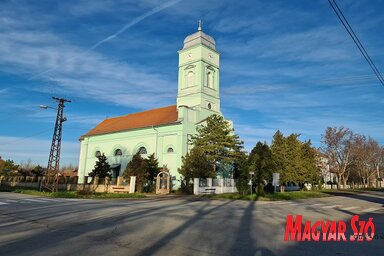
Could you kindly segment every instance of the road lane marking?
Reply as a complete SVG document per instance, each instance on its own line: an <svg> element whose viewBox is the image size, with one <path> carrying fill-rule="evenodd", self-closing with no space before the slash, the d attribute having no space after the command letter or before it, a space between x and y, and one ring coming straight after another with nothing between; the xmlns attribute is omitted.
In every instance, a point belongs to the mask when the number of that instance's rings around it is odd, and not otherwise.
<svg viewBox="0 0 384 256"><path fill-rule="evenodd" d="M361 208L356 206L353 206L349 207L341 208L341 210L344 210L349 211L354 209Z"/></svg>
<svg viewBox="0 0 384 256"><path fill-rule="evenodd" d="M4 200L8 203L16 203L20 200L12 199L14 200Z"/></svg>
<svg viewBox="0 0 384 256"><path fill-rule="evenodd" d="M37 200L42 200L46 202L62 202L63 200L62 199L58 199L44 198L40 198Z"/></svg>
<svg viewBox="0 0 384 256"><path fill-rule="evenodd" d="M367 208L369 209L364 209L363 212L371 212L379 210L381 208Z"/></svg>
<svg viewBox="0 0 384 256"><path fill-rule="evenodd" d="M328 205L330 206L326 206L320 207L324 209L338 208L342 205Z"/></svg>
<svg viewBox="0 0 384 256"><path fill-rule="evenodd" d="M36 199L21 199L25 201L36 202L43 203L47 203L48 201Z"/></svg>
<svg viewBox="0 0 384 256"><path fill-rule="evenodd" d="M322 203L315 203L317 204L308 205L312 207L319 206L324 206L324 204Z"/></svg>
<svg viewBox="0 0 384 256"><path fill-rule="evenodd" d="M4 205L9 203L1 202L0 201L0 205Z"/></svg>

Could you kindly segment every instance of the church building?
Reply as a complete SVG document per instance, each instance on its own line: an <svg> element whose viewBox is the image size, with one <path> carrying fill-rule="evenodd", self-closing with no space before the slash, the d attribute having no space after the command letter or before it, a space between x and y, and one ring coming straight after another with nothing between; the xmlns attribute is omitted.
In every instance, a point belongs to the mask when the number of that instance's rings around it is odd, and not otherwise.
<svg viewBox="0 0 384 256"><path fill-rule="evenodd" d="M170 171L174 185L179 186L180 175L177 170L182 164L182 156L185 156L189 149L188 139L196 132L196 127L204 122L207 117L213 114L221 115L220 108L219 85L219 67L220 55L216 49L216 44L214 39L202 31L201 23L199 23L198 31L185 38L183 48L178 51L179 56L178 75L178 93L176 101L176 105L172 105L117 117L106 119L80 138L81 144L78 175L79 175L79 183L84 183L84 178L94 168L98 155L105 154L111 167L113 177L122 176L127 164L138 151L144 159L154 152L160 166L166 165Z"/></svg>

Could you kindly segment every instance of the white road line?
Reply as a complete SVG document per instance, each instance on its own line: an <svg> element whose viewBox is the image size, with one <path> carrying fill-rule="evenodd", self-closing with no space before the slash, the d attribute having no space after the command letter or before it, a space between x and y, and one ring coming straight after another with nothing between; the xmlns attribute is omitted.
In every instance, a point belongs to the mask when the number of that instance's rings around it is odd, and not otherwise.
<svg viewBox="0 0 384 256"><path fill-rule="evenodd" d="M381 208L367 208L369 209L364 209L363 212L371 212L379 210Z"/></svg>
<svg viewBox="0 0 384 256"><path fill-rule="evenodd" d="M274 201L273 204L280 205L291 203L288 201Z"/></svg>
<svg viewBox="0 0 384 256"><path fill-rule="evenodd" d="M289 201L281 201L274 204L281 205L297 205L297 203Z"/></svg>
<svg viewBox="0 0 384 256"><path fill-rule="evenodd" d="M311 207L318 206L322 206L325 204L321 203L317 203L315 204L308 205Z"/></svg>
<svg viewBox="0 0 384 256"><path fill-rule="evenodd" d="M1 202L0 201L0 205L4 205L9 203Z"/></svg>
<svg viewBox="0 0 384 256"><path fill-rule="evenodd" d="M341 208L341 210L344 210L349 211L354 209L361 208L356 206L353 206L349 207Z"/></svg>
<svg viewBox="0 0 384 256"><path fill-rule="evenodd" d="M63 200L59 199L45 198L38 198L38 200L44 200L46 202L60 202Z"/></svg>
<svg viewBox="0 0 384 256"><path fill-rule="evenodd" d="M336 208L340 207L340 205L328 205L330 206L326 206L320 207L324 209Z"/></svg>
<svg viewBox="0 0 384 256"><path fill-rule="evenodd" d="M21 199L25 201L36 202L43 203L47 203L48 201L36 199Z"/></svg>

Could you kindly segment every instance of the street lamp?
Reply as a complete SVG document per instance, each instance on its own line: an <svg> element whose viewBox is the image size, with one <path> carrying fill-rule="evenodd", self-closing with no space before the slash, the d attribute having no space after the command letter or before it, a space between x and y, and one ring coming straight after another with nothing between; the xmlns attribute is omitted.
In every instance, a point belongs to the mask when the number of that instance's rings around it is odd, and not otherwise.
<svg viewBox="0 0 384 256"><path fill-rule="evenodd" d="M45 105L40 105L38 106L42 109L48 109L48 108L57 110L58 109Z"/></svg>

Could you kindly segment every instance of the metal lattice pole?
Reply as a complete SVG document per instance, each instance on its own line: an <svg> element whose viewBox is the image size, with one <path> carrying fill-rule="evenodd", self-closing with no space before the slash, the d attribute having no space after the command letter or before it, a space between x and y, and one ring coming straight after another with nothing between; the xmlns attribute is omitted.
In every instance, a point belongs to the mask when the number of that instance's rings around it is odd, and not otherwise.
<svg viewBox="0 0 384 256"><path fill-rule="evenodd" d="M46 175L44 183L44 189L49 190L52 192L56 192L58 188L59 172L60 152L61 148L62 126L66 119L63 115L63 111L65 106L64 103L66 102L70 102L72 101L61 98L52 97L52 99L56 100L58 103L57 113L55 127L53 135L48 163Z"/></svg>

